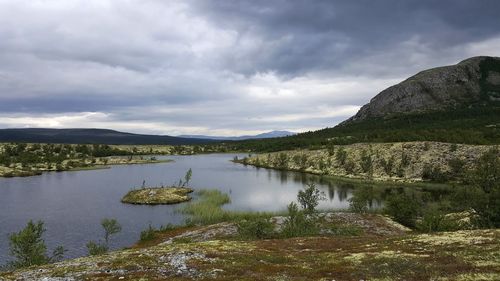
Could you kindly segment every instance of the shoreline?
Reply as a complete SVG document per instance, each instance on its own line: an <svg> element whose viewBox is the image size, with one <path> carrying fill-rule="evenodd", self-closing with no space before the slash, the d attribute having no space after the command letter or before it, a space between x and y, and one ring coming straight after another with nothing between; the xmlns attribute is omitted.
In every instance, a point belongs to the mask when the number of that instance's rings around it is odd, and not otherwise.
<svg viewBox="0 0 500 281"><path fill-rule="evenodd" d="M123 165L139 165L154 164L174 162L174 160L170 159L166 159L162 160L144 160L124 162L109 163L103 164L96 164L88 166L84 166L74 167L69 169L57 170L53 170L41 169L28 171L11 169L11 171L7 172L3 172L0 169L0 178L9 178L38 176L46 173L56 172L54 173L67 172L89 171L96 170L103 170L110 169L114 166ZM116 156L110 156L113 157L118 157Z"/></svg>

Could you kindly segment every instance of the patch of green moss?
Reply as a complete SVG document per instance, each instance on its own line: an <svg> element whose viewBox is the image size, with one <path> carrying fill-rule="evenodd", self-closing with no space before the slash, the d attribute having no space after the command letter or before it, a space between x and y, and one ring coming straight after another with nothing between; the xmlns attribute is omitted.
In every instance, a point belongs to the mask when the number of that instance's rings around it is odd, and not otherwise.
<svg viewBox="0 0 500 281"><path fill-rule="evenodd" d="M165 187L163 188L149 188L135 189L128 192L121 200L123 203L136 204L158 205L159 204L175 204L191 200L191 198L188 194L194 191L190 188L180 187Z"/></svg>

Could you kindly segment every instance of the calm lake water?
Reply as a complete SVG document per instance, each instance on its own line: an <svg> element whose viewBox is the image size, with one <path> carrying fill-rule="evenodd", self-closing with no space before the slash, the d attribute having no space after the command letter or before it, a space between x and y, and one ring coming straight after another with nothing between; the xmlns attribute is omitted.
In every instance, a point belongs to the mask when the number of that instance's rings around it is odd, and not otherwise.
<svg viewBox="0 0 500 281"><path fill-rule="evenodd" d="M43 220L47 229L44 237L49 249L61 244L67 249L66 258L82 256L87 254L86 243L90 240L98 241L103 235L100 223L101 218L115 218L121 223L123 230L111 240L113 249L129 246L138 240L140 232L151 224L158 227L169 223L178 224L183 222L185 217L175 211L182 204L174 206L145 206L122 204L120 200L131 188L141 186L144 179L147 186L170 185L177 182L190 167L193 171L193 176L190 186L196 189L217 189L230 194L232 202L225 208L235 210L278 211L285 209L287 204L295 199L297 192L307 181L315 181L318 187L325 192L327 200L321 203L320 208L346 209L349 205L348 200L352 195L353 186L324 180L319 177L291 172L283 172L241 165L229 162L236 154L212 154L191 156L172 156L164 157L175 161L170 163L114 166L110 169L72 172L46 173L40 176L21 178L0 178L0 264L5 263L9 258L8 234L23 229L28 220ZM379 201L373 205L381 205Z"/></svg>

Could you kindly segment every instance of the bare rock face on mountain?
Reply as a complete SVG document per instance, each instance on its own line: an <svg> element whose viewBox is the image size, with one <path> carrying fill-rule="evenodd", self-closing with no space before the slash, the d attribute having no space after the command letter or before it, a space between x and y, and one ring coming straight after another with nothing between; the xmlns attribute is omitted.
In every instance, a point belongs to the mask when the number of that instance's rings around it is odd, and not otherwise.
<svg viewBox="0 0 500 281"><path fill-rule="evenodd" d="M500 101L500 57L473 57L454 65L425 70L396 85L390 87L381 92L359 110L357 114L343 123L349 123L373 117L385 117L397 114L418 113L441 110L445 110L479 104L485 104Z"/></svg>

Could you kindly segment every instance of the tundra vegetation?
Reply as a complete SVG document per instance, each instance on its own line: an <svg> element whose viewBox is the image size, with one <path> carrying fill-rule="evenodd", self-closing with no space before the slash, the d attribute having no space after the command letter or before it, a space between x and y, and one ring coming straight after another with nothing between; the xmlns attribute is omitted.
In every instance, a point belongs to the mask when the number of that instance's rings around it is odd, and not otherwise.
<svg viewBox="0 0 500 281"><path fill-rule="evenodd" d="M349 145L336 145L330 144L327 148L312 150L294 150L260 154L242 158L233 161L247 165L253 165L259 167L304 172L327 176L334 176L381 181L417 182L424 181L442 183L457 183L468 181L465 171L476 169L480 163L479 158L489 152L494 157L499 157L499 145L481 145L483 146L432 142L409 142L407 143L360 143Z"/></svg>
<svg viewBox="0 0 500 281"><path fill-rule="evenodd" d="M500 233L498 229L470 229L451 232L424 234L417 228L411 230L402 226L381 214L366 212L362 214L349 212L324 212L306 206L316 206L321 197L314 185L307 185L296 200L312 204L291 203L285 212L279 214L238 212L225 211L222 206L231 201L227 195L215 190L199 190L199 199L179 209L192 217L187 225L175 227L168 226L158 230L150 227L141 234L141 241L132 248L55 264L3 273L0 277L6 280L52 278L63 278L111 280L131 279L182 280L193 278L212 280L285 280L296 279L329 280L497 280L500 276L500 261L498 257ZM462 217L457 217L452 220L460 221Z"/></svg>

